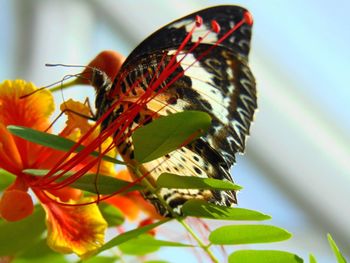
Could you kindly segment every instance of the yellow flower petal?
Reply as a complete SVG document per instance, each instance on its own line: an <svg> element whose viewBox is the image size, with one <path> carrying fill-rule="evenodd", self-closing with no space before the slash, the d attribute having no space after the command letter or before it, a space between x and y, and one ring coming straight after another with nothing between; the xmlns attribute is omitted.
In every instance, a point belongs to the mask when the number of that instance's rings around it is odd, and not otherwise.
<svg viewBox="0 0 350 263"><path fill-rule="evenodd" d="M5 126L13 124L25 126L40 130L46 129L48 125L48 117L54 112L54 104L52 94L47 90L43 90L33 93L37 89L34 84L23 80L15 80L13 81L7 80L0 84L0 122ZM26 97L21 97L31 93L33 94Z"/></svg>
<svg viewBox="0 0 350 263"><path fill-rule="evenodd" d="M88 117L91 117L91 113L89 108L85 105L80 102L75 101L71 99L69 99L69 100L63 103L62 103L60 107L61 111L64 111L67 116L66 126L65 131L68 134L72 133L75 129L79 129L84 135L90 128L91 130L91 126L88 122ZM83 117L78 115L79 114L80 114L87 117Z"/></svg>
<svg viewBox="0 0 350 263"><path fill-rule="evenodd" d="M60 205L52 201L47 202L43 204L44 208L46 211L47 218L46 222L48 231L48 237L47 241L49 246L54 250L61 253L74 253L81 257L87 257L104 244L104 233L108 226L101 214L96 204L85 205L83 204L92 200L88 198L79 200L80 206L68 206ZM70 203L73 204L72 200Z"/></svg>
<svg viewBox="0 0 350 263"><path fill-rule="evenodd" d="M60 135L73 140L77 141L93 127L93 125L89 123L88 119L83 117L76 114L77 113L81 114L85 116L91 116L91 112L87 105L81 103L70 99L61 105L61 110L63 111L69 109L69 111L64 111L67 116L66 126ZM101 174L114 176L116 174L115 170L115 166L113 163L104 161L102 160L100 164L92 169L92 172L97 172ZM82 143L86 146L99 136L100 132L99 127L92 132L88 139ZM105 140L100 146L100 149L96 149L96 151L100 151L102 152L109 147L112 142L113 144L113 139L110 137ZM113 149L106 154L111 157L116 157L116 150L114 146ZM87 158L86 160L87 162L92 159Z"/></svg>
<svg viewBox="0 0 350 263"><path fill-rule="evenodd" d="M54 105L53 98L50 92L46 90L39 90L31 83L20 80L6 80L0 84L0 131L1 135L0 140L0 167L12 173L17 174L25 168L29 167L35 163L38 155L42 152L42 147L19 138L9 133L6 127L9 125L18 125L28 127L42 131L48 128L49 124L49 117L52 113L54 109ZM29 96L23 97L25 95Z"/></svg>

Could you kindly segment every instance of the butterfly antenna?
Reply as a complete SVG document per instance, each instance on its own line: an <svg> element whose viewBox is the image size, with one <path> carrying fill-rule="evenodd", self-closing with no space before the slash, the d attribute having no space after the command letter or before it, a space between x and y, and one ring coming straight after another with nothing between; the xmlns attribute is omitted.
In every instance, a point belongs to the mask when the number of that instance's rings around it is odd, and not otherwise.
<svg viewBox="0 0 350 263"><path fill-rule="evenodd" d="M91 68L90 66L80 65L68 64L56 63L58 64L46 63L45 66L50 67L67 67L82 68Z"/></svg>
<svg viewBox="0 0 350 263"><path fill-rule="evenodd" d="M42 87L31 92L21 96L18 98L22 99L26 98L36 93L45 89L47 89L46 85L45 87Z"/></svg>

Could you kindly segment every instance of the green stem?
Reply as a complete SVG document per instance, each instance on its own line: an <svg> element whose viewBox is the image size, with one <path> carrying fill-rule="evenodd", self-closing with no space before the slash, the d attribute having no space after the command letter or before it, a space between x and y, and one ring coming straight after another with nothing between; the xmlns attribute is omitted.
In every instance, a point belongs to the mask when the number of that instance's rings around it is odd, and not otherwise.
<svg viewBox="0 0 350 263"><path fill-rule="evenodd" d="M148 178L143 178L142 182L148 189L148 190L152 192L152 194L156 195L158 199L165 208L171 213L172 217L176 219L187 231L194 239L197 243L199 247L203 249L214 263L218 263L219 261L218 260L210 249L209 246L204 244L204 243L193 230L189 225L185 222L183 217L181 217L176 213L173 210L169 205L163 198L159 193L157 189L146 179ZM142 174L137 168L133 167L134 173L139 177L143 176Z"/></svg>
<svg viewBox="0 0 350 263"><path fill-rule="evenodd" d="M156 195L159 200L162 204L171 214L173 218L178 218L179 216L179 215L175 213L169 205L158 192L158 190L148 181L147 177L146 177L142 179L141 183L143 183L148 189L148 190L152 192L152 194ZM139 177L140 177L144 176L142 174L137 168L133 167L133 170L135 174Z"/></svg>
<svg viewBox="0 0 350 263"><path fill-rule="evenodd" d="M217 263L219 262L218 260L213 253L209 248L209 246L205 245L201 239L198 236L192 229L184 220L184 218L177 218L177 220L190 234L196 241L201 248L206 252L213 262Z"/></svg>
<svg viewBox="0 0 350 263"><path fill-rule="evenodd" d="M62 82L58 85L50 88L48 89L52 92L58 91L71 87L75 85L78 85L79 83L77 79L64 83Z"/></svg>

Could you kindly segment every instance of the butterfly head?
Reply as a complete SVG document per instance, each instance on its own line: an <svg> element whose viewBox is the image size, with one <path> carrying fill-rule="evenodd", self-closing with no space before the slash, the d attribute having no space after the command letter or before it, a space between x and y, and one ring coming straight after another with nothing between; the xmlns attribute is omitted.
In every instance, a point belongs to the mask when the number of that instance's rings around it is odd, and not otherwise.
<svg viewBox="0 0 350 263"><path fill-rule="evenodd" d="M91 80L95 76L89 75L89 71L91 74L99 74L98 72L94 72L98 70L105 73L108 78L112 80L115 78L123 62L124 58L122 55L117 52L110 50L106 50L99 53L88 65L83 73L86 72L87 78L87 79ZM95 71L93 70L91 71L91 69L96 69Z"/></svg>

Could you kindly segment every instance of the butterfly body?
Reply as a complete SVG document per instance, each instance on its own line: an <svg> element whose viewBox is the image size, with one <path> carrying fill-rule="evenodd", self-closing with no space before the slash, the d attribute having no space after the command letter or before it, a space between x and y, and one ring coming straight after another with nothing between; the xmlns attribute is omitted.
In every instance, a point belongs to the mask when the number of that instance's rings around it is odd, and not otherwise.
<svg viewBox="0 0 350 263"><path fill-rule="evenodd" d="M134 163L133 146L131 136L133 130L152 121L157 118L185 110L197 110L207 112L212 118L212 126L204 136L176 150L165 156L141 165L140 169L153 185L159 175L165 172L183 175L232 181L229 171L235 160L235 154L244 151L245 143L257 104L254 78L248 66L248 59L251 25L243 22L247 10L236 6L219 6L202 10L171 23L154 33L137 47L128 57L113 82L102 79L94 81L97 93L96 98L97 118L103 118L102 130L114 129L114 136L119 139L116 143L120 154L128 162ZM159 191L161 196L175 212L181 213L181 205L189 199L202 199L215 204L230 206L237 203L235 191L227 191L188 189L168 189L164 188ZM144 196L152 202L162 215L169 216L169 212L155 195L145 191ZM203 22L198 22L198 15L202 18Z"/></svg>

